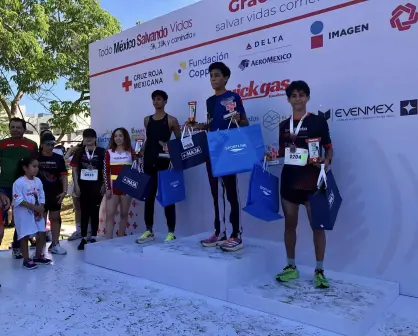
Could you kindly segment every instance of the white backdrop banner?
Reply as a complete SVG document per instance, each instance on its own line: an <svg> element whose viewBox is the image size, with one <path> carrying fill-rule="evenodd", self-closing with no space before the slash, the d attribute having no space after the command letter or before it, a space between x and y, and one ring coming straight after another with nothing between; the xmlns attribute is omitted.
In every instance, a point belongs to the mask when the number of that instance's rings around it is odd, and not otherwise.
<svg viewBox="0 0 418 336"><path fill-rule="evenodd" d="M188 119L188 102L197 100L197 120L204 121L206 117L205 100L213 94L208 74L208 65L215 61L225 62L233 72L227 88L240 94L251 123L261 123L267 151L277 151L279 123L290 115L290 107L285 96L285 89L292 80L305 80L311 87L309 111L323 115L328 119L335 151L333 170L344 200L335 229L328 234L326 267L334 270L391 280L400 282L402 294L418 296L418 158L414 149L418 122L417 106L418 92L418 65L416 61L418 33L418 0L367 1L325 0L219 0L205 0L90 45L91 104L93 125L100 135L99 144L106 147L112 129L122 126L128 129L133 139L144 133L143 118L153 113L151 94L156 89L165 90L169 95L167 111L177 117L181 123ZM177 232L181 235L213 230L213 208L205 167L200 166L185 172L188 200L177 205ZM242 213L244 235L267 239L282 240L284 221L264 223ZM313 264L314 260L311 232L303 209L301 208L297 260L299 264ZM131 207L128 234L138 234L144 230L143 203L134 201ZM165 220L161 207L156 205L155 218L157 231L166 231ZM241 201L245 202L249 175L243 173L240 178ZM277 251L277 257L281 259L285 251ZM275 167L275 174L280 175L280 167ZM105 221L103 204L101 220Z"/></svg>

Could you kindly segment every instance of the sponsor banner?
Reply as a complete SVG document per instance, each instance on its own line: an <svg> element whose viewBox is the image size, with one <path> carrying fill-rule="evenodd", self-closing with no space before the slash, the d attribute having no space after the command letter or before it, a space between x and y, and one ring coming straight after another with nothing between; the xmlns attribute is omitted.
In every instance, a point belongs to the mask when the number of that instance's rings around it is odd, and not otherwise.
<svg viewBox="0 0 418 336"><path fill-rule="evenodd" d="M416 46L410 42L418 39L418 0L368 1L354 0L216 0L203 0L193 5L171 13L90 45L90 82L92 125L97 130L99 147L107 147L113 128L125 127L134 146L146 139L143 119L155 113L151 94L156 90L163 90L169 95L165 108L183 126L191 117L200 122L207 122L207 99L214 95L213 83L224 80L227 88L240 96L250 124L259 124L262 131L271 173L280 176L283 159L279 157L279 125L291 116L292 110L287 91L292 81L305 80L311 88L306 110L328 124L334 150L332 170L344 200L332 235L327 242L327 268L369 277L376 277L400 283L401 293L418 297L418 238L418 227L416 221L417 180L415 170L418 165L418 156L412 155L409 144L415 143L418 108ZM185 186L188 193L187 200L178 205L177 219L179 234L186 236L193 233L213 230L213 210L205 163L185 171ZM246 236L270 239L280 225L261 225L253 218L245 217L243 223ZM133 201L131 206L127 234L140 234L144 228L142 203ZM215 62L224 62L232 73L209 74L209 66ZM311 232L302 229L298 237L298 246L312 246ZM248 175L239 174L238 182L242 203L248 187ZM183 151L181 159L186 160L200 154L203 148L194 147ZM239 143L224 149L241 155L246 150ZM164 212L156 208L155 223L165 223ZM309 264L312 260L312 254L301 254L298 263ZM221 99L228 111L236 110L239 102L234 100L235 106ZM299 227L310 227L305 216L301 216ZM300 131L310 131L304 122ZM104 224L104 211L102 206L101 219ZM290 100L296 109L299 102Z"/></svg>

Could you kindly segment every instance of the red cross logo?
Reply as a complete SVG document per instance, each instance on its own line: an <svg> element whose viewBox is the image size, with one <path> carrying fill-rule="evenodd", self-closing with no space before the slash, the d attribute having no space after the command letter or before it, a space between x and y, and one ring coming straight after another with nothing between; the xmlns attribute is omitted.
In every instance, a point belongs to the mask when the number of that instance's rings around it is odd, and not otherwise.
<svg viewBox="0 0 418 336"><path fill-rule="evenodd" d="M19 197L18 196L17 194L13 194L15 195L13 196L15 199Z"/></svg>
<svg viewBox="0 0 418 336"><path fill-rule="evenodd" d="M136 207L137 204L134 199L132 203L133 207Z"/></svg>
<svg viewBox="0 0 418 336"><path fill-rule="evenodd" d="M131 225L128 221L127 225L126 225L128 229L129 229Z"/></svg>
<svg viewBox="0 0 418 336"><path fill-rule="evenodd" d="M230 113L235 112L236 104L236 102L232 102L232 101L230 102L225 106L227 111L230 112Z"/></svg>
<svg viewBox="0 0 418 336"><path fill-rule="evenodd" d="M133 215L133 212L131 211L130 210L129 215L132 219Z"/></svg>
<svg viewBox="0 0 418 336"><path fill-rule="evenodd" d="M125 92L129 92L130 88L132 85L132 81L128 79L130 78L127 76L126 75L125 80L126 81L122 82L122 86L125 90Z"/></svg>
<svg viewBox="0 0 418 336"><path fill-rule="evenodd" d="M102 223L104 222L103 218L100 218L99 222Z"/></svg>
<svg viewBox="0 0 418 336"><path fill-rule="evenodd" d="M135 221L133 225L133 226L135 230L137 229L137 225Z"/></svg>
<svg viewBox="0 0 418 336"><path fill-rule="evenodd" d="M100 233L100 229L98 229L97 232Z"/></svg>

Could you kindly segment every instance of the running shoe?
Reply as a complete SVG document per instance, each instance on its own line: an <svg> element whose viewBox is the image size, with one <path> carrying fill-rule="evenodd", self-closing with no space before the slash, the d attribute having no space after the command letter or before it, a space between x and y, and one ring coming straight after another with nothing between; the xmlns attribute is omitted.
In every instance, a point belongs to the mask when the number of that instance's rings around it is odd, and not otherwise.
<svg viewBox="0 0 418 336"><path fill-rule="evenodd" d="M200 241L201 244L205 247L215 247L221 245L225 242L227 241L226 233L225 232L221 235L216 235L216 233L213 234L213 235L206 239Z"/></svg>
<svg viewBox="0 0 418 336"><path fill-rule="evenodd" d="M220 247L223 251L230 252L234 252L239 250L243 248L244 246L241 238L234 238L232 237L220 245Z"/></svg>
<svg viewBox="0 0 418 336"><path fill-rule="evenodd" d="M170 242L176 240L176 236L173 234L175 233L169 232L167 236L164 241L165 242Z"/></svg>
<svg viewBox="0 0 418 336"><path fill-rule="evenodd" d="M136 241L136 243L141 244L142 244L155 240L155 236L154 236L153 232L147 230L146 232L139 237Z"/></svg>
<svg viewBox="0 0 418 336"><path fill-rule="evenodd" d="M40 265L50 265L52 262L52 260L47 258L46 259L43 255L39 258L34 258L33 261L35 264Z"/></svg>
<svg viewBox="0 0 418 336"><path fill-rule="evenodd" d="M285 267L282 272L276 275L276 280L280 282L287 282L291 280L294 280L299 278L299 272L296 266L289 265Z"/></svg>
<svg viewBox="0 0 418 336"><path fill-rule="evenodd" d="M329 288L329 282L327 278L325 277L324 270L316 269L314 275L314 284L316 288Z"/></svg>
<svg viewBox="0 0 418 336"><path fill-rule="evenodd" d="M84 238L82 239L81 240L81 241L78 247L78 250L84 250L85 248L85 244L86 246L87 242Z"/></svg>
<svg viewBox="0 0 418 336"><path fill-rule="evenodd" d="M72 233L70 237L68 237L68 241L74 241L82 238L81 235L81 233L76 231Z"/></svg>
<svg viewBox="0 0 418 336"><path fill-rule="evenodd" d="M23 255L21 253L19 248L16 248L12 249L12 255L14 259L23 259Z"/></svg>
<svg viewBox="0 0 418 336"><path fill-rule="evenodd" d="M51 254L64 255L68 254L67 253L67 251L63 248L60 245L60 243L56 243L56 244L51 243L50 249L49 250Z"/></svg>
<svg viewBox="0 0 418 336"><path fill-rule="evenodd" d="M24 261L22 266L24 266L22 267L28 270L33 270L37 268L38 267L34 262L33 260L29 259L25 261Z"/></svg>

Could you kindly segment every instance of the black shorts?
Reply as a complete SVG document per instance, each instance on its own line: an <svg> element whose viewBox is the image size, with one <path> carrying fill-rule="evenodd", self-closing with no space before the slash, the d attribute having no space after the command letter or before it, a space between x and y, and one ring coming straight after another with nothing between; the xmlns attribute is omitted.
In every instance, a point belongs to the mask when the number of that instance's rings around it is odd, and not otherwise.
<svg viewBox="0 0 418 336"><path fill-rule="evenodd" d="M49 200L47 199L44 207L45 211L52 212L61 211L62 204L59 204L57 201L53 200Z"/></svg>
<svg viewBox="0 0 418 336"><path fill-rule="evenodd" d="M309 201L309 197L317 190L300 190L288 188L281 188L281 197L285 200L292 203L300 205L302 205Z"/></svg>

